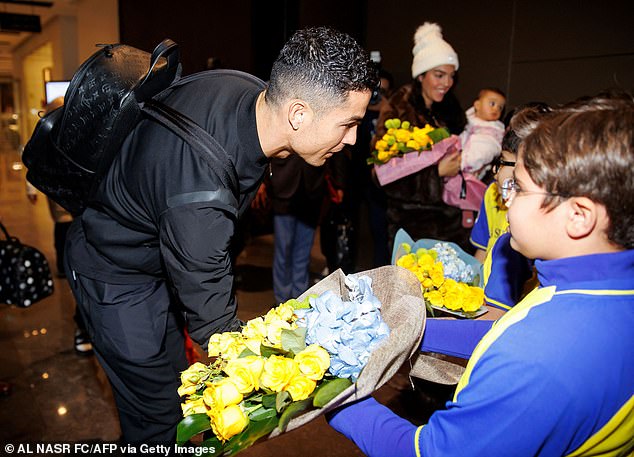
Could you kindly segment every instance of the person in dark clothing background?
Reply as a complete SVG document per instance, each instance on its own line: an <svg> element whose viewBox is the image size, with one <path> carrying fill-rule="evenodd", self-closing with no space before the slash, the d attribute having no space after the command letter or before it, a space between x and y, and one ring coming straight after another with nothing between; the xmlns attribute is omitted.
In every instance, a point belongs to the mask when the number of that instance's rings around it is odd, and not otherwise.
<svg viewBox="0 0 634 457"><path fill-rule="evenodd" d="M361 270L361 261L362 253L360 247L361 232L367 224L372 241L372 262L371 267L378 267L390 263L389 245L386 214L387 202L384 190L372 176L372 168L368 165L367 160L371 152L370 144L376 132L379 114L382 107L386 105L393 88L393 76L387 71L381 68L379 72L380 86L374 93L357 133L357 142L352 146L348 147L350 157L347 169L347 177L343 203L346 212L351 216L354 234L352 244L353 270L357 271ZM367 218L362 220L361 206L366 203Z"/></svg>
<svg viewBox="0 0 634 457"><path fill-rule="evenodd" d="M205 347L213 333L238 329L230 248L237 218L249 206L260 185L270 158L296 154L312 166L322 166L326 159L355 141L356 131L379 77L367 54L349 35L321 26L296 32L283 48L273 66L268 85L249 74L228 70L218 70L196 75L161 96L161 102L184 113L208 131L228 155L240 185L236 192L221 185L213 164L159 124L144 119L126 139L88 209L74 221L68 235L66 269L71 286L85 321L97 356L113 386L124 442L173 443L181 412L178 390L180 372L187 367L183 341L184 325L194 341Z"/></svg>
<svg viewBox="0 0 634 457"><path fill-rule="evenodd" d="M274 237L273 286L276 303L282 303L303 293L309 287L309 277L310 255L316 228L318 224L325 191L325 166L315 167L302 160L299 156L292 155L284 159L272 158L270 166L270 177L266 179L268 194L271 199L273 214Z"/></svg>

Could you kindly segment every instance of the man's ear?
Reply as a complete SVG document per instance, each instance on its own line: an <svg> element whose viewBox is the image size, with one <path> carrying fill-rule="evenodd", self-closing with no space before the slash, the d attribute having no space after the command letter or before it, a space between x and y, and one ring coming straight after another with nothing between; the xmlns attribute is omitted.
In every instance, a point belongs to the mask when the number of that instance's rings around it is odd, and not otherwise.
<svg viewBox="0 0 634 457"><path fill-rule="evenodd" d="M603 229L603 224L602 215L606 215L602 207L592 200L586 197L572 197L565 202L568 206L566 228L569 236L574 239L578 239L586 237L591 234L597 229Z"/></svg>
<svg viewBox="0 0 634 457"><path fill-rule="evenodd" d="M293 130L297 131L301 126L308 112L308 105L303 100L296 99L291 102L289 106L288 113L288 121Z"/></svg>

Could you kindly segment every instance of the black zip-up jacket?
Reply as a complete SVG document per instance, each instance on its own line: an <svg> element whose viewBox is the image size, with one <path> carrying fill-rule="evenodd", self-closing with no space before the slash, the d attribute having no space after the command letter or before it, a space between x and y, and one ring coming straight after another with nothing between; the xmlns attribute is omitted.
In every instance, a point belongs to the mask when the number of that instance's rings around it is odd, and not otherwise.
<svg viewBox="0 0 634 457"><path fill-rule="evenodd" d="M258 96L265 87L264 83L251 75L229 70L218 70L184 78L183 83L161 96L161 101L189 117L210 133L225 150L236 170L239 183L239 193L237 205L230 190L223 187L214 171L214 163L205 155L195 151L179 137L154 121L143 120L128 137L104 179L95 197L95 202L79 217L68 247L70 264L75 271L88 277L113 284L135 284L166 281L183 306L190 335L197 343L205 345L211 333L236 327L236 307L233 290L233 275L229 250L237 215L248 207L260 184L268 162L261 148L256 128L255 109Z"/></svg>

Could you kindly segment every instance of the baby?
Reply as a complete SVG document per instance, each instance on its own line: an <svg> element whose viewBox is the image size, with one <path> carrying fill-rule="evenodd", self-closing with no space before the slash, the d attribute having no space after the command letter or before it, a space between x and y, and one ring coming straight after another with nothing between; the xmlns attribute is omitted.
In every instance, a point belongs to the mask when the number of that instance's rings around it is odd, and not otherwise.
<svg viewBox="0 0 634 457"><path fill-rule="evenodd" d="M504 93L500 90L495 88L485 88L480 91L472 107L468 109L466 113L468 124L460 135L462 146L462 157L461 170L480 176L485 171L485 167L493 161L501 153L501 143L504 133L504 124L499 120L503 112L506 100Z"/></svg>

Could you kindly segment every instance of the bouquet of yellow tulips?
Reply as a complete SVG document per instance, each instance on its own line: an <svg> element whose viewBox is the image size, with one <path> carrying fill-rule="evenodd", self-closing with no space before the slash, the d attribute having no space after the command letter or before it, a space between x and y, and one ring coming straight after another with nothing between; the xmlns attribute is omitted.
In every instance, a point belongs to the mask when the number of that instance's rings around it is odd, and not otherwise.
<svg viewBox="0 0 634 457"><path fill-rule="evenodd" d="M412 125L407 121L402 121L397 118L385 120L386 133L381 139L376 142L375 149L367 160L368 164L380 165L385 164L393 158L397 157L401 157L405 154L412 152L420 152L431 149L432 145L450 136L448 130L444 128L433 128L428 124L421 128Z"/></svg>

